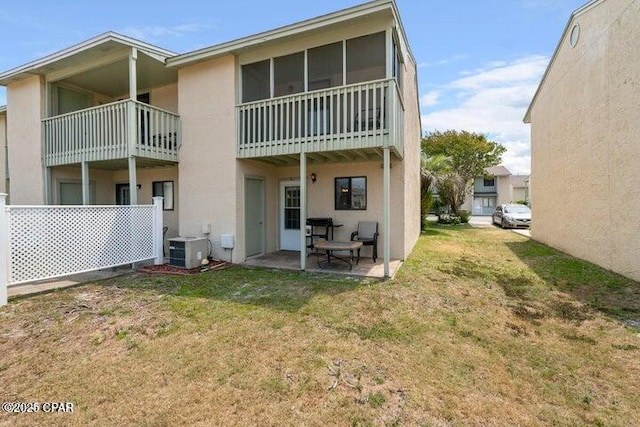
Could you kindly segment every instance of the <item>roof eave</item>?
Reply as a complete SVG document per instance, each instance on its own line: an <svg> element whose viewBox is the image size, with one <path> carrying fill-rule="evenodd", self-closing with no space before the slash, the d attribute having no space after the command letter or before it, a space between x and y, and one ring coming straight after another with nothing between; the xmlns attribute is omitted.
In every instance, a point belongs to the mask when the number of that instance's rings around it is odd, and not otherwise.
<svg viewBox="0 0 640 427"><path fill-rule="evenodd" d="M564 29L552 56L540 82L525 114L522 121L526 124L531 124L531 111L534 104L548 75L549 71L553 64L559 52L563 40L565 40L566 35L569 30L571 24L575 18L595 6L604 0L590 0L585 4L572 12Z"/></svg>
<svg viewBox="0 0 640 427"><path fill-rule="evenodd" d="M109 41L114 41L137 48L142 51L165 59L178 54L120 34L115 32L110 31L99 35L90 39L44 57L6 71L0 74L0 84L4 84L8 81L24 73L30 73L38 69L99 45Z"/></svg>
<svg viewBox="0 0 640 427"><path fill-rule="evenodd" d="M393 0L376 0L370 2L324 15L249 36L172 57L167 59L167 68L177 67L233 53L244 48L255 46L282 38L294 36L303 33L335 23L339 23L365 15L389 9L399 23L397 10Z"/></svg>

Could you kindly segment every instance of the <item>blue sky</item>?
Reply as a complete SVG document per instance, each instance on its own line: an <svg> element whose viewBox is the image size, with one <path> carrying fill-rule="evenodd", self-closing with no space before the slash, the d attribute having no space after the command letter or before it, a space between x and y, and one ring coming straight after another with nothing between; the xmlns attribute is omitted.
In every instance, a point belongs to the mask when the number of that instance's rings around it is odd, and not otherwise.
<svg viewBox="0 0 640 427"><path fill-rule="evenodd" d="M522 124L522 118L572 11L581 6L587 0L396 0L418 67L421 104L424 131L458 129L485 133L508 148L502 162L514 173L529 173L529 127ZM181 1L174 3L140 0L99 2L68 0L52 2L25 0L0 3L0 70L7 70L110 30L116 31L179 53L227 41L359 4L363 0L325 0L313 2L294 0ZM7 100L4 88L0 88L0 106Z"/></svg>

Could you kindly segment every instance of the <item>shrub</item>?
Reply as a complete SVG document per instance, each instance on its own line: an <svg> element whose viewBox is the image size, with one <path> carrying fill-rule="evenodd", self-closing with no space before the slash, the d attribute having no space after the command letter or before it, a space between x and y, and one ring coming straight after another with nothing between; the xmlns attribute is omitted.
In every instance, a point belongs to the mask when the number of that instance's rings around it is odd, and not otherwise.
<svg viewBox="0 0 640 427"><path fill-rule="evenodd" d="M470 216L470 212L465 210L460 210L462 211L459 211L460 222L464 224L466 224L469 222Z"/></svg>

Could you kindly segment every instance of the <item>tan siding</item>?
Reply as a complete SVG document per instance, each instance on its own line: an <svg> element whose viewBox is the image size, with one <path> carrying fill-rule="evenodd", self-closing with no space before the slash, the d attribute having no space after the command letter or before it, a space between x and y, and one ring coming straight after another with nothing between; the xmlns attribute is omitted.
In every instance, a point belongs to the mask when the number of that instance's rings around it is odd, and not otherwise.
<svg viewBox="0 0 640 427"><path fill-rule="evenodd" d="M236 234L236 243L240 244L237 234L237 205L238 180L236 176L235 97L235 61L231 55L213 60L183 68L179 72L179 112L182 123L182 146L179 154L180 162L180 178L181 191L179 196L181 209L179 233L183 236L202 236L202 224L209 223L213 227L210 237L214 242L214 256L229 259L229 254L220 250L220 234ZM234 260L238 259L237 254L234 250Z"/></svg>
<svg viewBox="0 0 640 427"><path fill-rule="evenodd" d="M532 201L533 211L532 237L574 255L639 280L640 272L637 261L640 256L640 230L636 215L640 208L640 198L637 193L637 182L640 177L638 136L640 132L640 27L636 24L640 18L640 3L632 0L608 0L580 15L574 20L581 25L580 40L574 49L564 39L557 57L532 109L532 172L536 188ZM558 210L564 213L558 221Z"/></svg>
<svg viewBox="0 0 640 427"><path fill-rule="evenodd" d="M6 149L5 149L7 141L6 138L6 113L0 113L0 192L5 193L7 192L7 183L5 178L7 173L6 166Z"/></svg>
<svg viewBox="0 0 640 427"><path fill-rule="evenodd" d="M10 84L7 88L7 104L11 112L7 115L7 136L9 143L9 158L11 178L11 204L33 204L40 205L44 203L43 181L43 170L41 152L41 118L43 117L44 87L41 77L35 76Z"/></svg>
<svg viewBox="0 0 640 427"><path fill-rule="evenodd" d="M418 89L416 85L416 65L406 56L406 65L404 79L404 88L403 95L405 106L404 118L405 122L404 134L405 148L405 155L403 163L404 175L403 179L404 185L404 200L402 204L404 208L404 239L403 258L410 254L420 233L420 166L421 132L419 109L417 102L418 96Z"/></svg>

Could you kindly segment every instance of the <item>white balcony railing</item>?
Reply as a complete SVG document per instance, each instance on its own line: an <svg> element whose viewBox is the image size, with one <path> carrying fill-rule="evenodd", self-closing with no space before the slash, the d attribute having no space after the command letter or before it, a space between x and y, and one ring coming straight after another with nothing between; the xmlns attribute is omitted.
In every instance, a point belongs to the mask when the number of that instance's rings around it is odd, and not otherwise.
<svg viewBox="0 0 640 427"><path fill-rule="evenodd" d="M391 147L401 158L403 154L403 121L404 107L395 80L389 79L332 88L242 104L236 107L237 119L237 158L250 158L292 154L300 153L304 149L308 154L312 152Z"/></svg>
<svg viewBox="0 0 640 427"><path fill-rule="evenodd" d="M43 158L45 166L53 166L79 163L85 161L103 161L121 159L134 156L166 161L178 161L177 152L180 140L180 127L179 116L161 109L135 101L124 100L45 119L42 121L44 138ZM133 140L129 134L130 126L134 126L136 130Z"/></svg>

